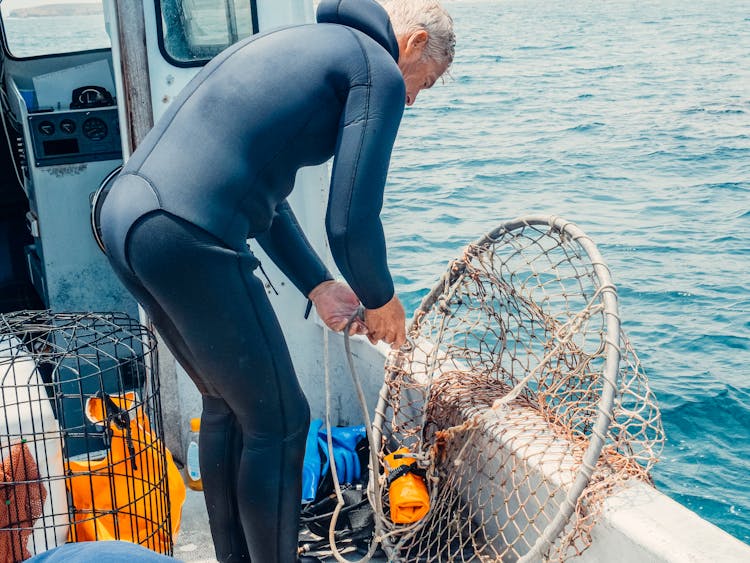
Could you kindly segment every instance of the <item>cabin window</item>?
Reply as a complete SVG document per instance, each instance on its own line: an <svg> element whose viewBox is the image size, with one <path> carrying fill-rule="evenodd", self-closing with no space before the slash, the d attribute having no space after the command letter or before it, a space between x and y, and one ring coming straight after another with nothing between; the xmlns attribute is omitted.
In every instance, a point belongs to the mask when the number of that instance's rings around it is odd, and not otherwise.
<svg viewBox="0 0 750 563"><path fill-rule="evenodd" d="M2 0L0 7L3 23L6 50L13 58L25 58L109 48L111 44L105 29L102 0Z"/></svg>
<svg viewBox="0 0 750 563"><path fill-rule="evenodd" d="M160 0L157 4L160 13L162 48L168 59L179 65L203 64L227 47L257 31L257 22L255 8L255 0Z"/></svg>

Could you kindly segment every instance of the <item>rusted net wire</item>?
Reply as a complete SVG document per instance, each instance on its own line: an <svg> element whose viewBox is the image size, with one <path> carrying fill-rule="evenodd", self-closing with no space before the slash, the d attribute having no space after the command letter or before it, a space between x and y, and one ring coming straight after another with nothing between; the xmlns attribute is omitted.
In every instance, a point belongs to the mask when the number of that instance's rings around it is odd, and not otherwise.
<svg viewBox="0 0 750 563"><path fill-rule="evenodd" d="M390 355L374 423L380 459L405 446L425 471L431 511L414 524L394 524L390 518L391 499L382 473L383 510L379 517L379 534L390 561L560 561L582 552L591 542L590 534L603 499L628 478L647 481L664 440L659 411L641 365L620 327L615 290L607 267L593 242L577 226L554 217L530 217L505 224L468 247L417 309L410 329L411 347Z"/></svg>

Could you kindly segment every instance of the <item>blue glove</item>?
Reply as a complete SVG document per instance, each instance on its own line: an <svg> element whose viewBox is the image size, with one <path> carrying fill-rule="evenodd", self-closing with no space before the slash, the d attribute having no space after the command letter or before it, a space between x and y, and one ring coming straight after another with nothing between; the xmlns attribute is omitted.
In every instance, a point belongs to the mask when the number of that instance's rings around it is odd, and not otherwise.
<svg viewBox="0 0 750 563"><path fill-rule="evenodd" d="M360 478L361 468L356 449L357 443L366 436L365 427L361 425L352 427L336 427L331 429L334 462L336 467L339 484L351 483ZM325 429L321 427L318 433L318 442L324 458L321 470L321 475L325 475L329 467L327 436Z"/></svg>
<svg viewBox="0 0 750 563"><path fill-rule="evenodd" d="M321 459L318 447L318 433L324 421L316 419L311 422L306 441L305 453L303 462L302 481L302 502L307 503L311 502L315 499L321 475ZM326 455L326 466L328 462Z"/></svg>
<svg viewBox="0 0 750 563"><path fill-rule="evenodd" d="M364 424L359 426L341 427L335 427L331 429L332 442L351 451L356 451L356 446L362 439L366 437L366 432ZM325 436L325 430L321 429L322 434Z"/></svg>
<svg viewBox="0 0 750 563"><path fill-rule="evenodd" d="M317 490L322 476L326 475L329 468L329 459L326 430L321 419L316 419L312 421L307 435L302 475L302 503L312 502L317 497ZM356 451L356 446L366 435L365 426L355 426L353 427L336 427L331 429L334 462L336 466L339 484L351 483L359 479L361 474L361 468L359 458Z"/></svg>

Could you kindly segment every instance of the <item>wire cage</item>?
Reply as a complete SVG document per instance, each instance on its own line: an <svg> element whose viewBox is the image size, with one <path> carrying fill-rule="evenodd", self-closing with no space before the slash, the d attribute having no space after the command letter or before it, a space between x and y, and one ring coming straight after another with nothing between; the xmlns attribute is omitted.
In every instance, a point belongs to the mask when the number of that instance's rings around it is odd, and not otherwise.
<svg viewBox="0 0 750 563"><path fill-rule="evenodd" d="M172 554L172 529L167 472L167 452L164 445L155 339L152 333L124 313L54 313L47 311L25 311L0 315L0 458L2 469L0 488L0 563L23 560L65 542L111 539L129 540L164 554Z"/></svg>

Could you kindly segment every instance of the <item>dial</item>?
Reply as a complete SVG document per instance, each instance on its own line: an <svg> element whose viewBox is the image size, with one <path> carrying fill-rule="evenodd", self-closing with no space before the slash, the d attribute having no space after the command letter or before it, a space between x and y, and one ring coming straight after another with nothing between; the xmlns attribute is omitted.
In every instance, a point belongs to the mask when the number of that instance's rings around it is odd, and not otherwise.
<svg viewBox="0 0 750 563"><path fill-rule="evenodd" d="M89 139L95 141L99 141L105 138L108 133L108 129L106 123L101 119L97 117L92 117L85 120L82 126L82 133Z"/></svg>
<svg viewBox="0 0 750 563"><path fill-rule="evenodd" d="M55 127L53 123L49 121L43 121L38 124L38 130L41 134L46 135L52 135L55 131Z"/></svg>
<svg viewBox="0 0 750 563"><path fill-rule="evenodd" d="M67 134L71 134L75 132L76 128L76 124L73 120L69 119L65 119L60 122L60 129Z"/></svg>

